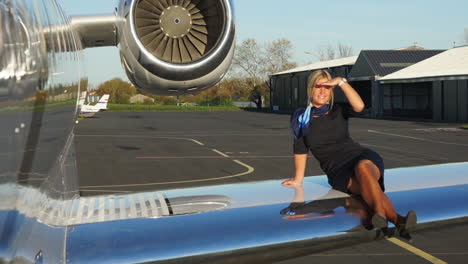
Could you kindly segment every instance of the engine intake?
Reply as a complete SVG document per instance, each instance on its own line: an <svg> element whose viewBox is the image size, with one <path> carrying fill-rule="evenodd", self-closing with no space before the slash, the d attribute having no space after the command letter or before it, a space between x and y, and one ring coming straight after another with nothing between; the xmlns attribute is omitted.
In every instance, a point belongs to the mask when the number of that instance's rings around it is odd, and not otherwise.
<svg viewBox="0 0 468 264"><path fill-rule="evenodd" d="M176 63L187 63L195 61L203 57L211 51L220 40L225 20L225 13L221 4L219 1L188 1L142 0L137 3L135 11L135 21L137 34L144 47L155 57L167 62Z"/></svg>
<svg viewBox="0 0 468 264"><path fill-rule="evenodd" d="M138 87L152 93L173 95L177 94L192 93L211 86L217 83L228 69L231 63L234 50L235 32L231 1L227 0L138 0L130 1L126 0L123 8L124 12L120 14L124 19L124 25L119 30L122 61L128 76Z"/></svg>

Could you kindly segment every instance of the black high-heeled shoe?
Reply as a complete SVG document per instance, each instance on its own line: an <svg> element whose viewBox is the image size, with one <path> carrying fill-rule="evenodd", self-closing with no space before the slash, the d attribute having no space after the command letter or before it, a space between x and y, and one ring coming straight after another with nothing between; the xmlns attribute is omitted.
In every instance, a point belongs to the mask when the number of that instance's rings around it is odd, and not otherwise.
<svg viewBox="0 0 468 264"><path fill-rule="evenodd" d="M384 229L388 227L388 220L381 216L377 214L374 214L371 220L372 225L376 228Z"/></svg>
<svg viewBox="0 0 468 264"><path fill-rule="evenodd" d="M398 236L399 236L408 240L411 240L411 237L410 232L414 231L416 227L417 222L417 218L416 213L412 210L411 210L407 213L406 217L400 217L396 225L396 228L398 232Z"/></svg>
<svg viewBox="0 0 468 264"><path fill-rule="evenodd" d="M377 214L374 214L371 220L371 222L373 226L375 229L379 229L379 231L377 234L380 238L383 234L383 237L387 237L390 236L388 226L388 220L384 218L384 217Z"/></svg>

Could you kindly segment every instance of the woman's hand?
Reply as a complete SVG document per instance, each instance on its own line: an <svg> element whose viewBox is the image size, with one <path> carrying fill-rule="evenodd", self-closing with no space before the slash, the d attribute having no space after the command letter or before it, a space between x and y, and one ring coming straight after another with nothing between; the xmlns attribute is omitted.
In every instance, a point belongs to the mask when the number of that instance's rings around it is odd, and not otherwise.
<svg viewBox="0 0 468 264"><path fill-rule="evenodd" d="M336 87L341 82L342 78L340 77L336 77L328 81L320 83L316 83L316 85L323 86Z"/></svg>
<svg viewBox="0 0 468 264"><path fill-rule="evenodd" d="M290 187L302 186L302 181L297 181L294 179L288 179L286 180L281 183L283 186Z"/></svg>

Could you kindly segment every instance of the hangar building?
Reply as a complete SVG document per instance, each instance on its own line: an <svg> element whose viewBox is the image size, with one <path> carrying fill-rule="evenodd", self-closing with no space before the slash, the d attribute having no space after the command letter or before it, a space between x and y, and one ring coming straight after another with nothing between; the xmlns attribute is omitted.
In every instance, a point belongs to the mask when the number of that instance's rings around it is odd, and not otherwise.
<svg viewBox="0 0 468 264"><path fill-rule="evenodd" d="M323 69L329 70L333 76L346 77L361 96L365 102L367 110L367 116L379 118L421 119L435 121L458 122L468 122L468 46L464 46L445 51L441 50L364 50L357 56L316 63L271 75L270 82L271 91L270 102L273 110L286 111L292 111L297 108L306 106L307 102L306 84L308 75L314 70ZM340 89L336 89L336 102L346 101Z"/></svg>
<svg viewBox="0 0 468 264"><path fill-rule="evenodd" d="M468 122L468 46L464 46L451 49L420 62L411 66L379 79L380 87L384 95L380 98L381 111L382 116L391 116L412 117L430 119L434 121L461 122Z"/></svg>

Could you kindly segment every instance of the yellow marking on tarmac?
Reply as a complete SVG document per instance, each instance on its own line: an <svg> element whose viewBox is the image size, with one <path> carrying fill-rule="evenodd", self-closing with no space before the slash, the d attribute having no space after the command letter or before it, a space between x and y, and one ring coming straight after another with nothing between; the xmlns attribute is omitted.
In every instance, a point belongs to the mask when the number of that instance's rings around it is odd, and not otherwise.
<svg viewBox="0 0 468 264"><path fill-rule="evenodd" d="M215 149L213 149L211 150L219 154L224 157L227 157L228 159L229 156L222 152Z"/></svg>
<svg viewBox="0 0 468 264"><path fill-rule="evenodd" d="M205 145L201 142L191 138L171 137L154 136L130 135L75 135L75 137L98 137L117 138L133 138L146 139L144 138L153 139L165 139L184 140L191 141L199 145L203 146Z"/></svg>
<svg viewBox="0 0 468 264"><path fill-rule="evenodd" d="M225 157L217 156L152 156L148 156L146 157L134 157L137 159L222 159ZM268 158L291 158L295 157L291 155L287 156L286 155L282 156L245 156L240 155L236 156L229 156L229 158L251 158L249 159L256 158L263 158L261 159ZM310 155L309 154L308 159L314 159L314 157ZM226 152L227 155L230 152ZM366 144L361 144L364 145Z"/></svg>
<svg viewBox="0 0 468 264"><path fill-rule="evenodd" d="M201 179L195 180L179 181L171 182L153 183L137 184L115 185L92 186L82 186L80 190L85 191L92 191L84 188L103 188L124 187L130 187L147 186L160 185L173 184L190 183L199 182L210 181L226 179L244 176L253 172L254 172L254 168L242 162L237 160L233 160L233 161L246 168L247 168L247 171L237 174L228 176L213 178Z"/></svg>
<svg viewBox="0 0 468 264"><path fill-rule="evenodd" d="M225 157L217 156L179 156L175 157L165 156L156 156L154 157L136 157L136 159L222 159Z"/></svg>
<svg viewBox="0 0 468 264"><path fill-rule="evenodd" d="M255 171L254 168L238 160L232 160L243 167L247 168L247 171L237 174L228 176L212 178L200 179L195 180L179 181L170 182L156 183L133 184L117 185L90 186L81 186L79 190L83 191L94 192L86 188L103 188L126 187L148 186L159 185L174 184L189 183L209 181L219 180L233 178L243 176L251 173ZM230 158L227 154L215 149L211 149L216 153L226 158ZM174 139L183 139L192 141L204 147L204 144L196 140L187 138L171 138ZM156 157L136 157L141 159L148 158L158 158ZM106 191L109 192L129 192L127 191ZM105 191L103 190L93 190L96 191ZM164 157L167 158L169 157Z"/></svg>
<svg viewBox="0 0 468 264"><path fill-rule="evenodd" d="M199 145L204 146L204 144L194 139L189 139Z"/></svg>
<svg viewBox="0 0 468 264"><path fill-rule="evenodd" d="M232 160L235 162L241 165L242 166L246 167L249 170L242 175L253 173L251 172L254 172L254 168L238 160Z"/></svg>
<svg viewBox="0 0 468 264"><path fill-rule="evenodd" d="M387 242L388 241L408 251L412 252L412 253L421 257L432 263L437 264L446 264L448 263L431 255L419 249L400 240L396 238L392 237L393 238L387 238Z"/></svg>

